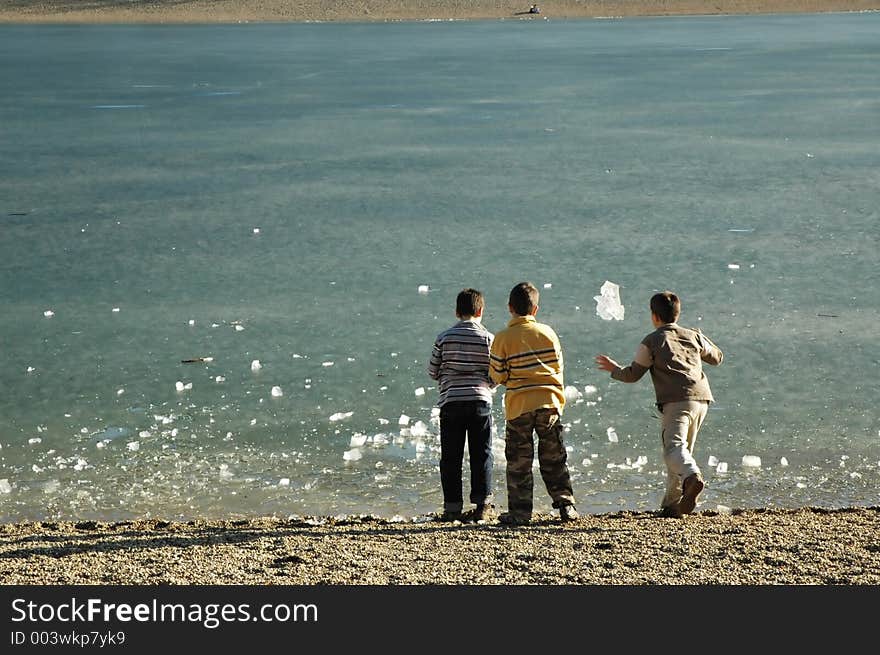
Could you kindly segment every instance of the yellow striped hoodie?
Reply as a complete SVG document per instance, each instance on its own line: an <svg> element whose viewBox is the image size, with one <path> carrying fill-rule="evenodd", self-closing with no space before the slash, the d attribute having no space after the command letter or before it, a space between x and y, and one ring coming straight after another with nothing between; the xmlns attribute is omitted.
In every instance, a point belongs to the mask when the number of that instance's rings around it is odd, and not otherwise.
<svg viewBox="0 0 880 655"><path fill-rule="evenodd" d="M507 328L497 333L492 343L490 353L490 377L494 383L506 386L504 399L506 420L511 420L527 412L542 408L556 408L561 415L565 404L563 377L563 357L560 343L555 331L546 324L538 323L533 315L513 317L509 322Z"/></svg>

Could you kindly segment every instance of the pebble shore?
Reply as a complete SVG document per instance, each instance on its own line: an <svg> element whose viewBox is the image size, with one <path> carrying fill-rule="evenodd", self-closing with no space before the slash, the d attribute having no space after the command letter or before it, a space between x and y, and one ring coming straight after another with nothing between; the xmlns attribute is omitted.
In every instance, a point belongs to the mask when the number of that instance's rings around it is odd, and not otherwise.
<svg viewBox="0 0 880 655"><path fill-rule="evenodd" d="M565 524L555 516L536 516L528 526L507 527L498 523L441 523L432 515L404 521L365 516L213 521L40 522L0 524L0 581L16 585L492 585L880 585L880 507L836 509L807 508L795 510L765 509L734 510L728 515L706 510L681 519L659 518L655 513L631 512L585 516Z"/></svg>

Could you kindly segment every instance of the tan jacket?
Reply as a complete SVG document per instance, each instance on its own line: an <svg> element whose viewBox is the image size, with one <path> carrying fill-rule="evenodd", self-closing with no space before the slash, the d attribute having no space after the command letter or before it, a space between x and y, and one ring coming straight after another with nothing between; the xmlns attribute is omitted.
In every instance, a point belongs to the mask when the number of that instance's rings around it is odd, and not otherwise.
<svg viewBox="0 0 880 655"><path fill-rule="evenodd" d="M629 366L617 369L611 373L613 379L630 383L638 381L646 372L650 370L658 404L682 401L714 401L707 378L702 367L702 362L712 365L720 365L723 359L722 351L700 331L682 327L675 323L663 325L643 339L637 350L634 360Z"/></svg>

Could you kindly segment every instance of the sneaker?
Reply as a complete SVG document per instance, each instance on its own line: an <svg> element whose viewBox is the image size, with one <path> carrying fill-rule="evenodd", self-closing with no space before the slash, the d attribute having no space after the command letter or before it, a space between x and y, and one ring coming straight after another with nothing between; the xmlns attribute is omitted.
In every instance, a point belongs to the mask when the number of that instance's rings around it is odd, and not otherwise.
<svg viewBox="0 0 880 655"><path fill-rule="evenodd" d="M680 510L682 514L690 514L695 509L697 500L705 485L701 475L697 473L691 475L683 481L683 494L679 504Z"/></svg>
<svg viewBox="0 0 880 655"><path fill-rule="evenodd" d="M438 520L442 522L449 522L460 521L463 519L463 515L461 511L454 511L446 510L439 516Z"/></svg>
<svg viewBox="0 0 880 655"><path fill-rule="evenodd" d="M561 520L565 522L573 521L580 518L580 516L576 509L574 505L566 505L559 508L559 512Z"/></svg>
<svg viewBox="0 0 880 655"><path fill-rule="evenodd" d="M493 505L489 504L478 504L474 510L472 516L473 521L477 522L484 521L489 521L495 518L495 513Z"/></svg>
<svg viewBox="0 0 880 655"><path fill-rule="evenodd" d="M507 525L525 525L529 523L531 519L530 515L515 514L509 512L503 513L499 516L499 523Z"/></svg>
<svg viewBox="0 0 880 655"><path fill-rule="evenodd" d="M658 514L660 518L682 518L682 513L678 504L675 505L662 507Z"/></svg>

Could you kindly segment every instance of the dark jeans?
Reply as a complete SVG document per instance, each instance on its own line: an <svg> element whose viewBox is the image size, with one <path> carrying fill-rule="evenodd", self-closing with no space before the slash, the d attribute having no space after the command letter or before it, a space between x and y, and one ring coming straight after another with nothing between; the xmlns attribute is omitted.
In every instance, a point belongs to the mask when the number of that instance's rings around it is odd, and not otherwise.
<svg viewBox="0 0 880 655"><path fill-rule="evenodd" d="M440 425L441 447L440 468L441 482L444 499L444 509L450 511L459 511L463 509L462 486L462 468L465 440L467 440L470 463L471 481L470 501L477 505L485 503L492 496L492 470L494 461L491 445L491 405L483 401L447 402L440 410Z"/></svg>

